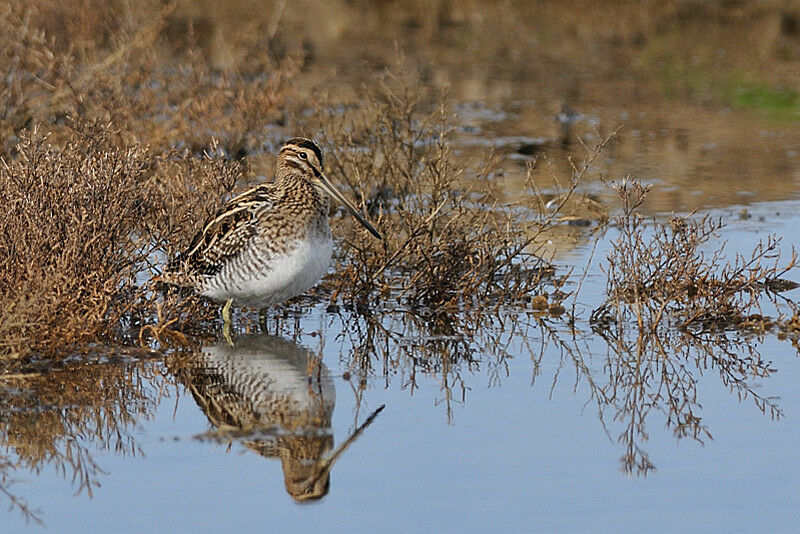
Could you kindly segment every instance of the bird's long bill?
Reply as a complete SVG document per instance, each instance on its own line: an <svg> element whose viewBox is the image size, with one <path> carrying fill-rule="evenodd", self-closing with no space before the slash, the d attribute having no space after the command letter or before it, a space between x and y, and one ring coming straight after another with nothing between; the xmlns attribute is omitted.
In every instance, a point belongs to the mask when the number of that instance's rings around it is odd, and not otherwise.
<svg viewBox="0 0 800 534"><path fill-rule="evenodd" d="M382 240L383 239L381 235L361 213L342 195L323 174L320 173L318 177L325 191L332 197L345 206L350 213L375 237Z"/></svg>
<svg viewBox="0 0 800 534"><path fill-rule="evenodd" d="M321 462L321 469L315 480L319 480L327 473L329 473L333 465L340 457L375 419L384 409L386 405L381 405L353 432L349 438L344 442L327 458Z"/></svg>

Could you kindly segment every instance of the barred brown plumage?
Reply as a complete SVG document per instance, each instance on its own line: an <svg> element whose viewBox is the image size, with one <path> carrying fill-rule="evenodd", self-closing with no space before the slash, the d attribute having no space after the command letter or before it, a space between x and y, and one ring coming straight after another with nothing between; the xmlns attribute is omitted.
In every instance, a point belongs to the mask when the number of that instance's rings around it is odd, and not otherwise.
<svg viewBox="0 0 800 534"><path fill-rule="evenodd" d="M287 141L279 151L275 179L272 183L262 184L234 198L206 222L185 251L169 263L160 281L167 284L194 288L201 294L214 300L227 303L222 312L226 325L230 325L230 305L265 307L282 302L305 291L317 283L328 268L333 246L328 219L329 195L339 201L378 239L382 237L351 203L331 184L323 173L321 148L311 139L297 137Z"/></svg>

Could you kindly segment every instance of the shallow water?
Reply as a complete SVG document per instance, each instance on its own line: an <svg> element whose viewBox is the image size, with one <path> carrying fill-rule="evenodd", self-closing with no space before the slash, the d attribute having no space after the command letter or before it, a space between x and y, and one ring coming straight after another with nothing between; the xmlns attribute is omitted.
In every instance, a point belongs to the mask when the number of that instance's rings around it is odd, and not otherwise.
<svg viewBox="0 0 800 534"><path fill-rule="evenodd" d="M3 431L12 446L10 458L38 459L35 471L10 470L19 483L7 487L39 510L49 532L68 532L80 529L125 530L261 531L274 529L344 531L459 529L632 530L646 522L656 530L791 530L797 516L800 467L795 451L800 361L796 348L770 334L761 339L742 339L731 333L731 354L745 356L749 344L773 364L771 377L747 380L748 393L722 382L719 363L673 354L667 361L647 360L655 375L633 388L612 362L624 357L580 321L574 337L562 321L533 321L526 337L512 338L506 348L486 342L482 350L460 355L444 371L439 361L405 361L405 346L453 347L448 338L400 340L386 362L373 355L362 384L351 344L361 338L337 316L316 308L295 325L275 326L285 334L301 332L295 341L262 334L239 335L233 348L221 341L205 344L202 350L158 358L82 363L80 358L43 376L4 380ZM797 202L750 205L752 219L740 220L735 207L718 213L731 219L726 235L734 248L747 249L767 229L783 232L789 244L798 238ZM691 409L709 435L677 439L668 401L680 402L679 388L697 388ZM591 270L578 310L592 307L604 282L598 270ZM327 470L326 461L375 410L384 408ZM58 432L57 448L37 457L34 452L57 421L69 421ZM30 403L19 402L44 393L39 381L60 385L71 394ZM18 532L32 527L17 509L4 517L3 532ZM616 381L619 398L600 403L592 390ZM774 418L759 409L752 394L767 398L783 416ZM94 370L106 369L93 392L81 381ZM671 378L671 390L655 401L661 371ZM627 473L620 458L630 449L636 458ZM626 392L636 392L632 409L621 409ZM294 498L307 494L322 498L300 505ZM79 489L82 477L98 487ZM601 257L611 235L606 235L597 253ZM645 456L655 469L637 467ZM464 345L476 350L480 339ZM788 214L765 222L774 213Z"/></svg>
<svg viewBox="0 0 800 534"><path fill-rule="evenodd" d="M800 457L797 453L800 369L799 350L772 334L752 338L727 331L706 344L679 337L661 340L671 349L665 359L646 351L635 366L634 338L617 345L592 331L588 315L602 300L606 280L600 268L615 234L613 226L601 235L596 251L588 229L577 226L552 239L557 268L581 270L593 258L577 302L574 329L563 320L532 314L512 314L470 335L464 326L397 312L378 321L391 335L362 319L312 306L300 316L271 320L270 334L238 334L234 348L212 338L197 350L165 354L108 354L95 346L54 369L44 364L0 381L0 485L0 501L13 504L0 523L0 532L149 531L406 531L639 530L792 531L800 517ZM510 198L520 193L530 163L535 181L547 192L552 177L570 173L567 157L582 158L584 146L623 126L594 167L586 193L613 208L613 195L599 177L617 181L628 174L654 186L645 210L661 219L672 212L710 211L728 223L723 233L729 255L748 252L767 232L782 235L784 253L800 240L800 130L795 122L710 99L677 99L602 53L583 49L552 53L553 37L531 22L538 41L520 46L528 71L483 57L467 62L468 72L457 77L464 27L456 20L425 48L412 25L395 27L396 14L384 14L376 29L354 29L350 19L320 12L311 17L308 37L316 47L316 60L303 75L345 86L361 83L363 64L380 64L393 39L426 65L431 87L446 79L460 127L455 138L458 154L480 161L491 149L501 156L502 182ZM772 363L766 377L750 378L738 365L754 351ZM578 115L567 130L557 119L565 102ZM329 32L315 32L314 17L326 18ZM501 46L491 38L484 49ZM796 300L800 289L784 295Z"/></svg>

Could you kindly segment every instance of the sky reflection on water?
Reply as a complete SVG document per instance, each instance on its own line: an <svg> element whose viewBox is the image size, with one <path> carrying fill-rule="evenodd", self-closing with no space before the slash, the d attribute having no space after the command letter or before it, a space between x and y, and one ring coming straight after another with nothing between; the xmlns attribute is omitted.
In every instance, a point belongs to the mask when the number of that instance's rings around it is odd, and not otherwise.
<svg viewBox="0 0 800 534"><path fill-rule="evenodd" d="M800 360L791 345L769 334L763 339L738 339L729 346L735 354L745 354L750 342L777 372L746 382L752 391L742 400L721 381L718 365L673 355L667 360L643 357L653 369L652 384L639 390L626 386L606 360L610 345L583 324L574 340L563 323L546 321L554 328L542 354L536 350L543 337L532 327L527 338L513 338L507 350L493 353L485 347L445 369L407 358L384 368L377 357L361 382L359 367L347 358L354 338L336 335L343 329L338 317L315 309L302 320L299 343L266 337L242 337L236 350L212 343L196 354L169 356L167 366L157 359L113 364L120 374L111 373L106 362L53 373L50 380L73 386L92 373L106 372L103 409L79 407L87 397L59 407L58 395L40 408L30 407L25 428L4 425L4 442L18 446L36 433L37 426L75 414L78 422L67 428L61 444L82 445L98 467L90 476L99 483L90 497L56 469L58 454L36 463L39 474L12 469L12 476L26 481L8 487L41 511L48 532L67 532L90 527L106 531L178 530L255 532L274 529L342 531L460 529L467 531L502 529L631 530L646 522L656 530L790 530L796 518L800 483L795 414L799 401ZM369 414L385 403L386 408L331 467L328 494L308 506L295 504L285 481L287 459L293 456L292 447L275 447L276 440L322 439L318 454L305 455L310 469L348 439ZM679 383L695 382L696 404L688 404L713 439L701 432L702 445L690 436L676 440L668 409L671 394L655 385L669 373ZM290 391L307 407L289 418L261 410L253 399L275 399L274 391ZM214 387L218 414L222 398L235 397L251 427L245 430L208 413ZM758 222L733 220L730 234L734 245L747 244L759 234ZM636 462L626 476L627 434L655 468L645 475ZM28 408L13 408L25 389L24 381L5 393L3 421L11 422ZM785 416L775 420L758 409L751 392L773 399ZM16 509L5 516L3 533L34 529ZM631 412L618 400L635 391L642 426L629 427ZM619 399L601 403L594 389L614 383ZM587 278L586 295L596 295L604 280L595 270ZM785 232L788 244L798 236L791 220L769 223ZM792 203L750 209L756 213L791 212ZM329 402L318 417L307 415L323 391ZM325 413L332 408L332 441ZM243 381L220 369L238 369ZM240 384L259 385L246 394ZM656 390L663 396L646 406ZM258 449L273 451L263 456L253 452ZM444 391L445 376L452 392Z"/></svg>

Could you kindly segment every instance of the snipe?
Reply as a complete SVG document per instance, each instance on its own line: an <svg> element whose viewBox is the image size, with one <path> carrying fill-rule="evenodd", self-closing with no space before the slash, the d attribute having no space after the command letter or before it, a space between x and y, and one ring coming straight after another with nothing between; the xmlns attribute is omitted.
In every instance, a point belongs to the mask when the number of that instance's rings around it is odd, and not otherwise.
<svg viewBox="0 0 800 534"><path fill-rule="evenodd" d="M168 265L162 280L168 284L194 288L202 295L219 302L226 302L222 314L228 331L231 323L231 306L253 306L261 309L284 301L305 291L317 283L329 267L333 244L328 220L329 196L339 201L375 238L382 239L381 235L332 184L323 173L323 158L319 146L309 138L296 137L287 141L279 151L274 181L256 187L233 199L206 222L187 249Z"/></svg>

